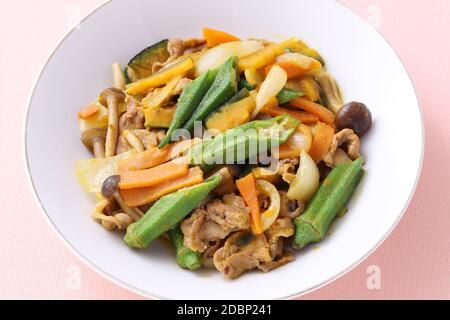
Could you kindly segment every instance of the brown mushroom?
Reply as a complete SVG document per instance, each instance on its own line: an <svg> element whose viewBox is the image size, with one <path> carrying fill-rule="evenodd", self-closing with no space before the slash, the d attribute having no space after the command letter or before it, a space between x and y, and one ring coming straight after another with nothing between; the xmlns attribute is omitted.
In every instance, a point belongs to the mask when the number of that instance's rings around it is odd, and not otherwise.
<svg viewBox="0 0 450 320"><path fill-rule="evenodd" d="M112 203L107 199L101 199L96 205L92 215L93 218L100 223L101 223L104 228L109 231L120 230L125 230L134 221L126 214L121 212L106 214L104 212L108 206Z"/></svg>
<svg viewBox="0 0 450 320"><path fill-rule="evenodd" d="M124 93L122 91L115 88L110 88L105 90L100 94L100 98L99 100L101 104L108 108L108 127L105 145L105 157L109 158L114 156L115 154L119 131L119 104L124 101L125 97Z"/></svg>
<svg viewBox="0 0 450 320"><path fill-rule="evenodd" d="M342 107L336 114L336 126L338 130L351 129L360 137L367 133L372 127L372 116L370 111L365 104L357 102L349 102Z"/></svg>
<svg viewBox="0 0 450 320"><path fill-rule="evenodd" d="M101 190L102 195L107 199L110 199L114 197L114 196L119 190L120 177L119 175L115 175L109 177L103 182Z"/></svg>
<svg viewBox="0 0 450 320"><path fill-rule="evenodd" d="M142 216L140 210L138 211L132 209L125 204L121 195L119 191L120 176L116 175L115 176L111 176L104 181L102 185L101 192L103 197L104 197L110 201L114 198L119 205L122 210L128 215L135 221L139 220Z"/></svg>
<svg viewBox="0 0 450 320"><path fill-rule="evenodd" d="M96 159L100 159L105 157L105 144L106 132L106 128L94 128L86 131L82 133L81 139L82 143L90 150L92 151Z"/></svg>

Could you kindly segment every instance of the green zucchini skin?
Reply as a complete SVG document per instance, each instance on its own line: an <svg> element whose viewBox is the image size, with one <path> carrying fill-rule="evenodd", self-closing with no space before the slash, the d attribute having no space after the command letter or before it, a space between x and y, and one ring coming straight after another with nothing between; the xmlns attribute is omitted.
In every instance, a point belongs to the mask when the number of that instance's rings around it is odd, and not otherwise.
<svg viewBox="0 0 450 320"><path fill-rule="evenodd" d="M296 249L300 249L304 247L309 243L318 242L324 239L331 223L342 209L350 200L364 173L363 166L364 160L362 157L352 162L340 165L333 169L326 179L323 182L319 189L310 201L304 213L299 217L294 220L296 231L293 247Z"/></svg>
<svg viewBox="0 0 450 320"><path fill-rule="evenodd" d="M170 56L170 55L167 49L168 42L167 38L143 50L130 60L125 70L126 75L126 79L130 82L138 80L149 76L153 74L152 69L154 62L165 62Z"/></svg>

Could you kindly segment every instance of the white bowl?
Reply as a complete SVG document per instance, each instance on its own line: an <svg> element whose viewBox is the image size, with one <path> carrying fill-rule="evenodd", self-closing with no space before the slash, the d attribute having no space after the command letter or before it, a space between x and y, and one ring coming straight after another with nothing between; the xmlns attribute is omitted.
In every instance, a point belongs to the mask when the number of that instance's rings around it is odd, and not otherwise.
<svg viewBox="0 0 450 320"><path fill-rule="evenodd" d="M261 299L284 298L303 293L319 287L347 272L369 255L390 233L404 212L415 188L421 166L423 147L423 128L420 110L413 86L401 62L393 50L375 29L338 2L325 0L286 0L282 1L240 0L215 1L201 0L192 1L156 0L115 0L101 7L86 18L79 29L73 31L61 42L45 66L30 99L25 131L25 151L31 186L40 205L51 223L67 244L85 261L102 275L131 290L150 297L184 299ZM357 100L367 104L374 115L374 128L362 141L367 173L351 202L349 213L333 225L331 235L323 242L297 254L296 261L270 273L251 272L234 281L225 280L219 272L191 272L180 269L176 264L173 252L157 241L144 251L134 251L125 246L120 235L107 232L89 217L95 201L79 187L74 171L75 160L91 157L80 142L75 114L103 89L111 85L111 64L116 61L124 64L136 53L145 47L164 38L199 36L203 26L219 28L240 36L278 39L297 36L319 50L326 60L329 69L341 86L347 101Z"/></svg>

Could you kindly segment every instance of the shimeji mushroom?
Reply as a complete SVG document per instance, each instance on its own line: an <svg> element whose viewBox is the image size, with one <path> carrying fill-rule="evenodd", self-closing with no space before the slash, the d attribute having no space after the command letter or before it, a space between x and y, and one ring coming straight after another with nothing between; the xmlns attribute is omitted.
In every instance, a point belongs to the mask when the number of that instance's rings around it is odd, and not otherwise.
<svg viewBox="0 0 450 320"><path fill-rule="evenodd" d="M126 82L122 68L120 64L118 63L114 63L112 66L113 75L113 79L114 87L120 90L124 90L126 83Z"/></svg>
<svg viewBox="0 0 450 320"><path fill-rule="evenodd" d="M120 180L120 176L111 176L104 181L101 192L101 199L98 201L92 214L93 218L100 222L104 228L110 231L119 230L125 230L129 225L143 217L143 212L136 208L131 208L125 205L123 200L120 194L118 185ZM113 203L114 199L115 201L123 212L113 213L109 214L105 212L108 206Z"/></svg>
<svg viewBox="0 0 450 320"><path fill-rule="evenodd" d="M117 202L122 210L134 221L138 221L143 215L140 214L140 211L136 211L129 207L125 204L121 195L119 191L120 176L114 175L106 179L103 183L101 191L103 198L111 200L114 198Z"/></svg>
<svg viewBox="0 0 450 320"><path fill-rule="evenodd" d="M105 157L105 144L106 132L106 128L94 128L86 131L82 133L81 140L84 145L90 150L92 151L96 159L100 159Z"/></svg>
<svg viewBox="0 0 450 320"><path fill-rule="evenodd" d="M124 101L125 95L122 91L115 88L110 88L105 90L101 93L99 101L103 105L108 108L108 127L105 146L105 157L109 158L115 156L117 143L119 132L119 104Z"/></svg>
<svg viewBox="0 0 450 320"><path fill-rule="evenodd" d="M136 150L138 152L144 152L145 150L145 148L142 142L134 133L129 130L125 130L123 133L123 135L130 146Z"/></svg>
<svg viewBox="0 0 450 320"><path fill-rule="evenodd" d="M360 138L365 134L371 129L372 125L372 116L370 111L365 104L358 102L349 102L342 107L337 113L335 123L338 130L349 129L353 130Z"/></svg>
<svg viewBox="0 0 450 320"><path fill-rule="evenodd" d="M133 223L133 220L127 214L123 213L118 213L112 216L106 215L103 212L109 204L109 199L103 199L98 202L92 214L93 218L102 224L104 228L110 231L119 230L125 230L129 225Z"/></svg>

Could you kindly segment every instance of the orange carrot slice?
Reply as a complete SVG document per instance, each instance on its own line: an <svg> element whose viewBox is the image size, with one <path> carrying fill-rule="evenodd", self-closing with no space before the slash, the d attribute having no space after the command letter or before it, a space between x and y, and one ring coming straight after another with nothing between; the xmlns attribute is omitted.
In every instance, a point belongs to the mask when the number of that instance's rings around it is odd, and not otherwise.
<svg viewBox="0 0 450 320"><path fill-rule="evenodd" d="M251 226L252 232L256 235L262 234L263 231L262 228L260 209L258 198L258 193L255 180L253 174L249 174L243 178L236 181L236 185L246 204L250 210Z"/></svg>
<svg viewBox="0 0 450 320"><path fill-rule="evenodd" d="M276 106L271 106L265 109L262 111L274 117L285 114L287 114L300 121L305 124L315 124L318 122L319 118L315 115L302 111L296 111Z"/></svg>
<svg viewBox="0 0 450 320"><path fill-rule="evenodd" d="M136 170L140 170L145 169L152 168L169 161L180 155L197 141L193 139L173 143L161 149L154 147L142 152L134 154L118 162L118 167L119 171Z"/></svg>
<svg viewBox="0 0 450 320"><path fill-rule="evenodd" d="M314 159L317 163L321 161L328 152L330 148L335 132L334 128L324 123L320 122L317 125L315 135L313 139L311 147L309 151L310 156Z"/></svg>
<svg viewBox="0 0 450 320"><path fill-rule="evenodd" d="M294 107L302 109L305 111L317 116L319 120L329 125L330 126L334 126L335 116L333 112L325 107L304 98L297 98L291 101L290 100L290 105Z"/></svg>
<svg viewBox="0 0 450 320"><path fill-rule="evenodd" d="M170 145L162 149L155 147L149 149L143 152L137 153L127 157L119 162L118 165L119 172L130 170L139 170L151 168L155 167L171 160L171 149Z"/></svg>
<svg viewBox="0 0 450 320"><path fill-rule="evenodd" d="M221 44L241 40L237 37L228 33L218 30L208 28L204 28L203 31L203 35L207 43L208 47L214 47Z"/></svg>
<svg viewBox="0 0 450 320"><path fill-rule="evenodd" d="M188 165L172 161L149 169L143 170L128 170L119 172L121 178L119 186L121 190L128 189L154 186L165 181L172 180L188 175Z"/></svg>
<svg viewBox="0 0 450 320"><path fill-rule="evenodd" d="M164 182L155 186L151 187L140 188L124 190L121 190L121 194L123 198L126 205L131 207L144 205L152 203L164 196L183 188L189 187L203 182L203 174L202 170L198 166L193 168L189 169L188 174L186 176L173 180Z"/></svg>
<svg viewBox="0 0 450 320"><path fill-rule="evenodd" d="M85 120L97 113L100 110L98 106L94 105L92 105L87 107L78 113L78 115L80 118Z"/></svg>

